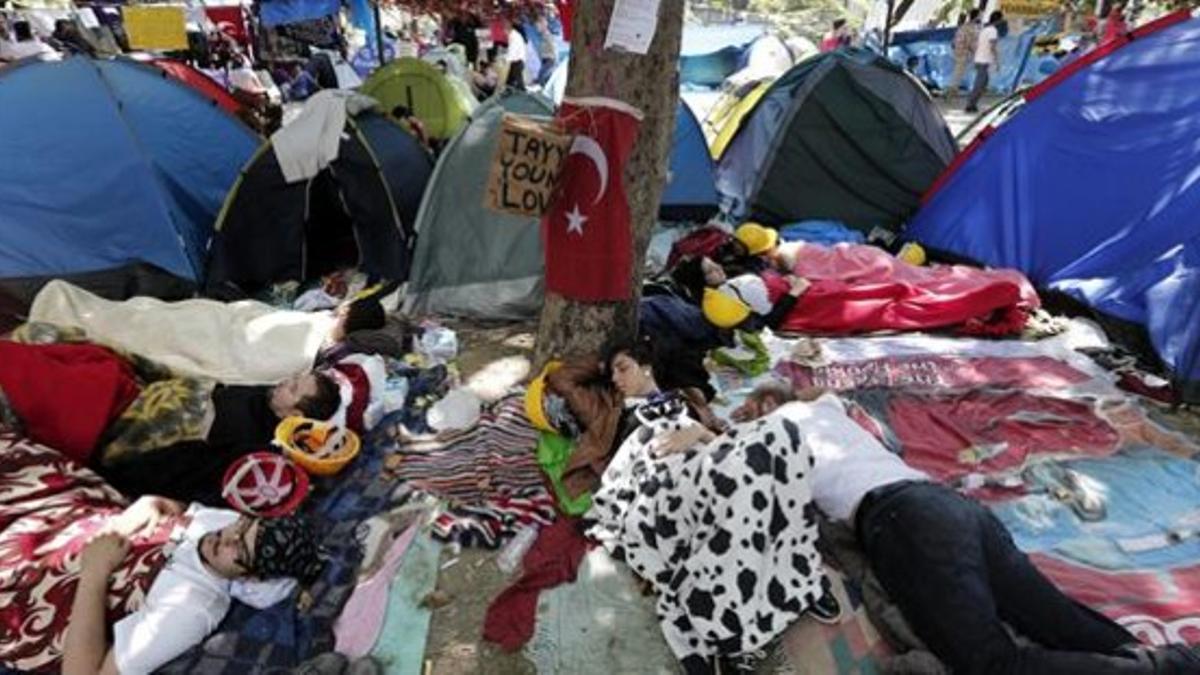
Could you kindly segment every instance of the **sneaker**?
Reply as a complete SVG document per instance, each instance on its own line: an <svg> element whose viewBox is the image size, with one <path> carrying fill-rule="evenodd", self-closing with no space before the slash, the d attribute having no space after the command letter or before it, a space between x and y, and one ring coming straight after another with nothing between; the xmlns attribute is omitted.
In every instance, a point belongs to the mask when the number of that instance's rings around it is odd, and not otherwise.
<svg viewBox="0 0 1200 675"><path fill-rule="evenodd" d="M833 625L840 623L842 616L842 608L832 589L832 585L828 577L823 577L822 582L822 594L813 605L808 608L807 614L817 621L824 624Z"/></svg>

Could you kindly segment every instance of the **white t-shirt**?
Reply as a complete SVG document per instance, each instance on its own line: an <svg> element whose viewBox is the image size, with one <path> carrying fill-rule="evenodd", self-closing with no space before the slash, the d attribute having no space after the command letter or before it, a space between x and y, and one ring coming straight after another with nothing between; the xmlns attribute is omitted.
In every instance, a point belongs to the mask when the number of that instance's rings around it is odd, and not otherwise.
<svg viewBox="0 0 1200 675"><path fill-rule="evenodd" d="M999 38L999 34L997 29L994 25L990 25L983 28L980 32L975 52L974 63L981 64L991 65L995 62L994 47Z"/></svg>
<svg viewBox="0 0 1200 675"><path fill-rule="evenodd" d="M521 31L516 28L512 28L508 34L508 44L506 53L509 63L522 62L526 59L526 42Z"/></svg>
<svg viewBox="0 0 1200 675"><path fill-rule="evenodd" d="M903 480L929 480L928 475L905 464L901 458L890 452L874 437L849 417L841 400L833 394L826 394L812 402L791 402L780 408L779 412L799 425L801 433L813 456L814 464L811 475L812 494L817 507L832 519L852 523L855 511L864 496L873 489Z"/></svg>
<svg viewBox="0 0 1200 675"><path fill-rule="evenodd" d="M26 58L37 56L44 60L58 57L58 52L36 38L31 40L21 41L0 41L0 59L14 62Z"/></svg>
<svg viewBox="0 0 1200 675"><path fill-rule="evenodd" d="M143 607L115 623L113 649L116 666L121 675L136 675L152 672L200 642L214 631L227 612L233 597L256 608L268 607L290 596L296 584L294 579L284 578L267 581L232 581L217 576L202 563L197 546L203 535L220 529L236 521L239 516L235 511L192 505L187 512L192 519L178 545L148 591Z"/></svg>
<svg viewBox="0 0 1200 675"><path fill-rule="evenodd" d="M230 83L235 89L239 89L251 93L265 93L266 89L256 73L251 69L246 67L232 69L229 74L229 79Z"/></svg>

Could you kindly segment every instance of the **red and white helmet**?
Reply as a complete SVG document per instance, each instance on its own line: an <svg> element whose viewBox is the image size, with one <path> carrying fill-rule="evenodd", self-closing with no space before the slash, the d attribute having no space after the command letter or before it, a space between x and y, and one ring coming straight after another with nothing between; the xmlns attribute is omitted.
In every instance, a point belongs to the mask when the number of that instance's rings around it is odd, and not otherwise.
<svg viewBox="0 0 1200 675"><path fill-rule="evenodd" d="M290 460L277 453L261 451L247 454L232 464L227 470L223 479L222 495L230 506L242 513L259 517L278 517L295 512L309 491L309 478L306 472Z"/></svg>

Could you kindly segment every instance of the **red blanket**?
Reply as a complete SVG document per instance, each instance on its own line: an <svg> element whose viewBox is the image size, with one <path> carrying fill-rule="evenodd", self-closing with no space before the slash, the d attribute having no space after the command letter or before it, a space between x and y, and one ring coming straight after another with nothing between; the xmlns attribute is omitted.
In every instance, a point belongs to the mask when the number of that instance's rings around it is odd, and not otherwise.
<svg viewBox="0 0 1200 675"><path fill-rule="evenodd" d="M126 506L124 499L94 474L52 450L8 435L0 435L0 664L23 671L55 670L59 662L78 576L80 551L95 531ZM149 537L134 537L129 553L110 579L107 618L110 624L137 609L165 561L164 546L175 523L170 521Z"/></svg>
<svg viewBox="0 0 1200 675"><path fill-rule="evenodd" d="M999 335L1017 333L1022 329L1028 312L1041 304L1033 287L1021 273L1013 270L984 270L962 266L918 267L901 261L873 246L843 244L831 247L807 243L798 251L794 273L813 282L780 327L784 331L836 334L845 334L887 330L917 330L952 328L964 334ZM767 273L765 277L773 302L786 292L789 284L780 276Z"/></svg>
<svg viewBox="0 0 1200 675"><path fill-rule="evenodd" d="M0 340L0 386L29 438L58 450L70 458L86 463L107 426L122 413L137 396L139 389L129 364L109 350L94 345L82 344L29 345Z"/></svg>

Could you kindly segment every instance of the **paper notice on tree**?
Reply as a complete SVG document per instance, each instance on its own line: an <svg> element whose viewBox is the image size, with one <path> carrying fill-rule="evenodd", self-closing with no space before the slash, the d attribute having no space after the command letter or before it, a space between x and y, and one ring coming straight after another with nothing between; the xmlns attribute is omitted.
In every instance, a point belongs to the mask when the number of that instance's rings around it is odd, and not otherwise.
<svg viewBox="0 0 1200 675"><path fill-rule="evenodd" d="M656 30L659 6L659 0L616 0L608 29L604 47L608 49L612 49L639 54L647 54Z"/></svg>

